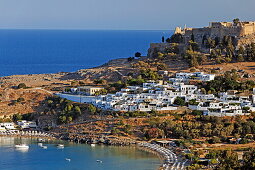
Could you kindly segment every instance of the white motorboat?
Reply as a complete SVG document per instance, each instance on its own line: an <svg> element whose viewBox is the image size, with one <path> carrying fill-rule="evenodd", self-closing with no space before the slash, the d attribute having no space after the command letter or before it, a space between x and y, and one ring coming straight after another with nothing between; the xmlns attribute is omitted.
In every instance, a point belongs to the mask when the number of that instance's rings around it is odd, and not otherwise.
<svg viewBox="0 0 255 170"><path fill-rule="evenodd" d="M64 148L64 144L58 144L57 147L60 148Z"/></svg>
<svg viewBox="0 0 255 170"><path fill-rule="evenodd" d="M95 147L97 145L95 144L91 144L91 147Z"/></svg>
<svg viewBox="0 0 255 170"><path fill-rule="evenodd" d="M98 160L95 162L102 163L104 162L102 160Z"/></svg>
<svg viewBox="0 0 255 170"><path fill-rule="evenodd" d="M43 143L38 143L38 146L42 147L43 145Z"/></svg>
<svg viewBox="0 0 255 170"><path fill-rule="evenodd" d="M43 149L47 149L47 146L42 146Z"/></svg>
<svg viewBox="0 0 255 170"><path fill-rule="evenodd" d="M20 145L15 145L15 148L20 149L29 149L29 146L25 144L18 144Z"/></svg>

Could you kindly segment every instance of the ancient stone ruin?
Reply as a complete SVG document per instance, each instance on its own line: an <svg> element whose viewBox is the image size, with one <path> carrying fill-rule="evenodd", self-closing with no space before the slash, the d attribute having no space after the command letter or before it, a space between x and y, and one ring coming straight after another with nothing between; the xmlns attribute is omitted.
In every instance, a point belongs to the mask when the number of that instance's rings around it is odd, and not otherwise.
<svg viewBox="0 0 255 170"><path fill-rule="evenodd" d="M175 32L175 34L181 34L183 37L183 42L184 44L188 44L191 39L193 38L195 42L197 42L201 47L204 43L204 41L210 37L211 39L220 41L226 36L230 36L234 38L235 40L236 46L250 44L255 41L255 22L242 22L236 21L238 22L211 22L208 27L200 28L186 28L176 27Z"/></svg>

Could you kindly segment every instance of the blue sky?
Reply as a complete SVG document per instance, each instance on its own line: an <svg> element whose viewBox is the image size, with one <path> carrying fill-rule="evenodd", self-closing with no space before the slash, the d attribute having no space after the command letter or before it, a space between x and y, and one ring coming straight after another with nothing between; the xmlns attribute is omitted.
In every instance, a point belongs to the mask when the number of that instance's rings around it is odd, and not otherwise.
<svg viewBox="0 0 255 170"><path fill-rule="evenodd" d="M142 30L161 30L174 29L175 26L182 26L186 24L191 27L196 27L207 26L209 21L230 21L234 18L238 17L242 20L255 20L255 14L254 10L255 4L255 0L170 0L0 0L0 28L29 29L103 29Z"/></svg>

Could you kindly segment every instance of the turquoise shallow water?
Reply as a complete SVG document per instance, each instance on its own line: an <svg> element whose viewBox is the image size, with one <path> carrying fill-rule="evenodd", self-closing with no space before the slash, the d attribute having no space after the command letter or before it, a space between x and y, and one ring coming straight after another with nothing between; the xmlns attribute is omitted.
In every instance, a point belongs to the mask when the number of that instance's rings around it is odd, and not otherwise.
<svg viewBox="0 0 255 170"><path fill-rule="evenodd" d="M59 141L54 141L46 142L43 144L49 147L46 149L39 148L37 139L0 137L0 169L3 170L153 170L158 168L160 164L159 159L155 155L136 149L132 147L118 147L98 145L95 147L91 147L90 145L82 144L76 144L67 142ZM24 143L29 145L30 147L28 151L21 151L14 148L14 144L19 144ZM59 143L65 143L65 149L58 149L55 145ZM71 161L70 162L65 159L70 157ZM102 160L102 163L98 163L97 160Z"/></svg>

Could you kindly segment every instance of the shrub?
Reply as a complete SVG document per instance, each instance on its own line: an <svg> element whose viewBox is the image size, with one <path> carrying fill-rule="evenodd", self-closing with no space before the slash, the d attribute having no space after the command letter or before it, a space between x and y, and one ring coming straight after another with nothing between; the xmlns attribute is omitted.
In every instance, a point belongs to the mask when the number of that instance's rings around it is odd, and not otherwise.
<svg viewBox="0 0 255 170"><path fill-rule="evenodd" d="M25 83L21 83L17 86L19 90L20 89L23 88L23 89L27 87Z"/></svg>
<svg viewBox="0 0 255 170"><path fill-rule="evenodd" d="M203 115L203 112L199 110L193 110L192 113L192 115L198 116Z"/></svg>
<svg viewBox="0 0 255 170"><path fill-rule="evenodd" d="M212 138L208 140L208 143L212 144L219 143L221 142L220 138L216 136L212 137Z"/></svg>
<svg viewBox="0 0 255 170"><path fill-rule="evenodd" d="M127 60L130 62L134 60L134 57L129 57Z"/></svg>
<svg viewBox="0 0 255 170"><path fill-rule="evenodd" d="M26 100L25 99L21 97L17 99L17 102L21 102Z"/></svg>

